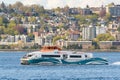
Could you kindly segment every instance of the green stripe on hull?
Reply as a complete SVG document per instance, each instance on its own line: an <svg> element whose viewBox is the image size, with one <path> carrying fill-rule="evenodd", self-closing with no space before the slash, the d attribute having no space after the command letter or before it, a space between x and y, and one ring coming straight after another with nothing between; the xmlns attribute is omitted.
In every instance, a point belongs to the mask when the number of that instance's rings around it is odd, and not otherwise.
<svg viewBox="0 0 120 80"><path fill-rule="evenodd" d="M70 62L63 59L59 60L54 58L40 58L36 59L33 59L28 61L29 64L34 64L44 62L49 62L53 64L78 64L82 65L89 64L108 64L108 61L104 59L100 58L92 58L78 61L74 62Z"/></svg>
<svg viewBox="0 0 120 80"><path fill-rule="evenodd" d="M44 62L50 62L54 64L60 64L60 61L58 59L50 58L39 58L37 59L33 59L28 61L29 64L34 64Z"/></svg>
<svg viewBox="0 0 120 80"><path fill-rule="evenodd" d="M75 62L70 62L63 60L62 61L63 64L79 64L83 65L88 64L108 64L108 61L101 58L91 58L89 59L82 60Z"/></svg>

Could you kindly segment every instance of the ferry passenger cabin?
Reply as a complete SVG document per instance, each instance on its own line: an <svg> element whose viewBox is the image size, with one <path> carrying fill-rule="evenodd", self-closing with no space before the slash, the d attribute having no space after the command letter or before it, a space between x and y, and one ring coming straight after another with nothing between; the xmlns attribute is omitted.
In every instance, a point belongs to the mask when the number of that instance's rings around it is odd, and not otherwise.
<svg viewBox="0 0 120 80"><path fill-rule="evenodd" d="M92 58L92 54L82 53L73 53L75 54L71 53L67 53L66 51L55 51L55 52L51 54L47 53L45 54L41 54L41 58L50 58L63 59L76 59L74 60L78 59L80 60L83 59L87 59Z"/></svg>

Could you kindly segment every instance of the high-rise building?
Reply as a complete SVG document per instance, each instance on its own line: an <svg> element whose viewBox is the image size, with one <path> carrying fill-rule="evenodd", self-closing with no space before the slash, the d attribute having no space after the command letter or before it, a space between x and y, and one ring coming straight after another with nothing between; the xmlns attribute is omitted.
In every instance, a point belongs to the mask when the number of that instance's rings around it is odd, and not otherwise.
<svg viewBox="0 0 120 80"><path fill-rule="evenodd" d="M83 40L93 40L96 36L96 27L93 25L88 26L90 27L84 27L82 32L82 36Z"/></svg>
<svg viewBox="0 0 120 80"><path fill-rule="evenodd" d="M102 25L100 26L96 26L96 36L100 34L103 34L107 32L107 30L106 26Z"/></svg>
<svg viewBox="0 0 120 80"><path fill-rule="evenodd" d="M109 7L109 12L112 17L120 17L120 5L115 5L111 7Z"/></svg>

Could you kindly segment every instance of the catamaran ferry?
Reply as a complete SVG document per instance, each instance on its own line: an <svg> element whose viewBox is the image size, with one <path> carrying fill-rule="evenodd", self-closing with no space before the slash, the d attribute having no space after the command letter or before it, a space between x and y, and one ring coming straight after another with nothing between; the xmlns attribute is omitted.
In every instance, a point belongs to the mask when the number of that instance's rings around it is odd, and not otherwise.
<svg viewBox="0 0 120 80"><path fill-rule="evenodd" d="M47 64L51 65L55 65L66 64L76 64L80 65L91 64L89 65L94 64L100 64L105 65L103 64L108 64L108 61L106 59L102 58L93 58L93 57L92 53L77 52L73 51L61 51L61 49L59 47L55 46L45 46L39 51L37 51L28 53L21 58L21 64L25 65L34 64L42 64L49 65Z"/></svg>

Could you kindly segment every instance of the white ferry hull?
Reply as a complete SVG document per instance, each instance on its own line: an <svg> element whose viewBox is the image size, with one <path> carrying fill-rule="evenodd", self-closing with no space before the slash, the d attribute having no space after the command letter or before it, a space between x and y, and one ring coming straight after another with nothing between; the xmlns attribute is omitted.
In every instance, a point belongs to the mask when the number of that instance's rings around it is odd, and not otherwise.
<svg viewBox="0 0 120 80"><path fill-rule="evenodd" d="M49 65L53 65L66 64L72 64L85 65L104 65L108 64L108 61L104 59L100 58L92 58L83 60L75 61L67 61L63 59L57 60L59 59L51 58L39 58L37 59L33 59L21 61L21 64L27 65L30 64L38 64Z"/></svg>

